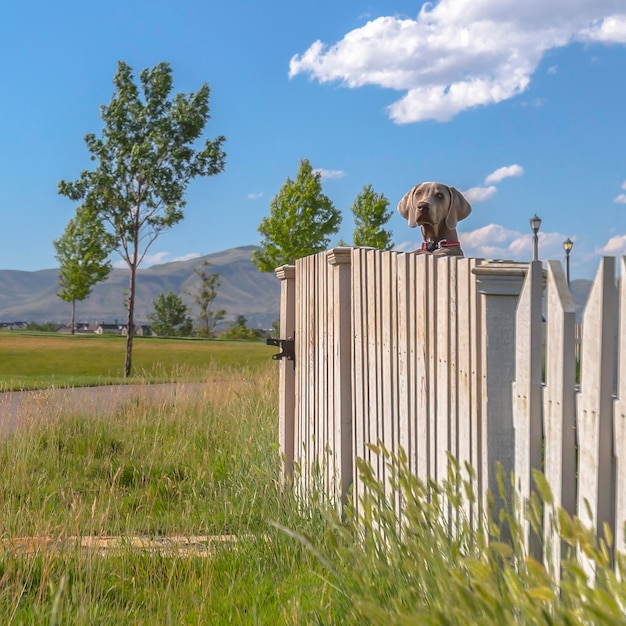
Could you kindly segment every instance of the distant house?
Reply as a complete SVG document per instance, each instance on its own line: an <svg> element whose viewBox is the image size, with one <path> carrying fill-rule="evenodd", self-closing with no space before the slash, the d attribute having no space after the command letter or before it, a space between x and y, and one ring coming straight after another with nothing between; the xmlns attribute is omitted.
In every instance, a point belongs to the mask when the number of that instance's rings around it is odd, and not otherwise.
<svg viewBox="0 0 626 626"><path fill-rule="evenodd" d="M27 322L4 322L0 324L0 328L6 330L25 330L27 326Z"/></svg>
<svg viewBox="0 0 626 626"><path fill-rule="evenodd" d="M137 336L145 336L143 337L152 336L156 336L149 325L136 325L134 335ZM120 334L127 337L127 325L121 325L120 328Z"/></svg>
<svg viewBox="0 0 626 626"><path fill-rule="evenodd" d="M94 332L101 335L106 334L120 334L120 326L117 324L110 324L103 323L96 325Z"/></svg>

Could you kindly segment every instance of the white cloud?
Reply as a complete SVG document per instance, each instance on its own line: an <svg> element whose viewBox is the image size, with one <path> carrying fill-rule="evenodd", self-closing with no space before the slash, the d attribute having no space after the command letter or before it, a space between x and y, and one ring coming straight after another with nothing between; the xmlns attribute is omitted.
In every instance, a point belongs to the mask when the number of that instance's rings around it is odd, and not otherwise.
<svg viewBox="0 0 626 626"><path fill-rule="evenodd" d="M197 253L189 253L187 254L182 256L176 257L166 261L164 262L177 262L186 261L201 257L201 255Z"/></svg>
<svg viewBox="0 0 626 626"><path fill-rule="evenodd" d="M497 193L497 188L494 186L487 187L474 187L462 192L463 196L471 203L486 201L492 197Z"/></svg>
<svg viewBox="0 0 626 626"><path fill-rule="evenodd" d="M608 43L624 43L626 40L626 15L616 15L597 20L592 26L581 31L581 39L593 42Z"/></svg>
<svg viewBox="0 0 626 626"><path fill-rule="evenodd" d="M247 197L248 199L253 200L259 199L263 197L263 192L252 192L247 195Z"/></svg>
<svg viewBox="0 0 626 626"><path fill-rule="evenodd" d="M621 235L610 238L609 241L602 247L597 249L596 252L597 254L609 256L619 256L626 255L626 235Z"/></svg>
<svg viewBox="0 0 626 626"><path fill-rule="evenodd" d="M506 178L513 177L518 177L523 174L524 170L520 165L515 164L508 166L502 167L489 174L485 179L486 184L496 183L500 182Z"/></svg>
<svg viewBox="0 0 626 626"><path fill-rule="evenodd" d="M342 178L346 176L345 172L341 170L330 170L321 168L317 168L312 171L316 173L319 173L322 179L338 179Z"/></svg>
<svg viewBox="0 0 626 626"><path fill-rule="evenodd" d="M621 186L621 188L626 190L626 181L624 181Z"/></svg>
<svg viewBox="0 0 626 626"><path fill-rule="evenodd" d="M616 203L619 203L626 204L626 194L620 194L614 198L614 202Z"/></svg>
<svg viewBox="0 0 626 626"><path fill-rule="evenodd" d="M461 232L459 236L465 256L489 259L501 259L519 261L527 261L531 259L533 246L532 239L532 234L530 230L526 233L508 229L498 224L491 224L475 230L467 232ZM561 259L563 255L563 242L567 236L557 232L539 232L539 251L541 259Z"/></svg>
<svg viewBox="0 0 626 626"><path fill-rule="evenodd" d="M167 263L191 260L195 258L199 258L201 255L197 253L190 253L180 256L171 258L171 253L164 251L166 252L156 252L152 254L147 254L142 261L140 265L140 269L145 269L152 266ZM117 269L126 269L128 266L122 258L112 263L113 267Z"/></svg>
<svg viewBox="0 0 626 626"><path fill-rule="evenodd" d="M321 83L338 81L351 88L372 84L406 93L389 107L389 115L396 123L411 123L429 119L447 121L468 108L498 103L524 92L545 53L576 41L607 43L626 43L626 17L623 0L533 0L442 0L436 4L425 3L415 20L383 15L348 33L331 47L317 40L301 55L295 54L290 61L289 75L307 74Z"/></svg>

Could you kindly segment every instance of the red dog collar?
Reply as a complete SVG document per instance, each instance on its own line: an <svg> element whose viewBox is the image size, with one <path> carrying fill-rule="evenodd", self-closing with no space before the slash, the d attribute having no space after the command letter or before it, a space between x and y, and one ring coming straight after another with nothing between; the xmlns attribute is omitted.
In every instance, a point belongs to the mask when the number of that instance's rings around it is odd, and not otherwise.
<svg viewBox="0 0 626 626"><path fill-rule="evenodd" d="M421 249L426 251L433 252L438 249L447 248L453 248L455 247L460 248L460 241L448 241L444 239L436 242L431 241L423 243Z"/></svg>

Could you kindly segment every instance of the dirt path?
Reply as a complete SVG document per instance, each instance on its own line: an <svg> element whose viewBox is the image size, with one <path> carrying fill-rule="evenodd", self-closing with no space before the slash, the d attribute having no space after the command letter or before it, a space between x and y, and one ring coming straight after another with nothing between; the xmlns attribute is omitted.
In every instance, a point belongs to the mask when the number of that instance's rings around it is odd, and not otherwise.
<svg viewBox="0 0 626 626"><path fill-rule="evenodd" d="M35 391L19 391L0 393L0 436L6 436L19 427L33 425L43 420L69 412L83 412L88 415L101 416L110 414L125 403L139 399L147 399L158 402L173 400L182 393L187 397L201 394L207 390L207 383L166 383L162 384L114 385L108 386L60 389L51 389Z"/></svg>

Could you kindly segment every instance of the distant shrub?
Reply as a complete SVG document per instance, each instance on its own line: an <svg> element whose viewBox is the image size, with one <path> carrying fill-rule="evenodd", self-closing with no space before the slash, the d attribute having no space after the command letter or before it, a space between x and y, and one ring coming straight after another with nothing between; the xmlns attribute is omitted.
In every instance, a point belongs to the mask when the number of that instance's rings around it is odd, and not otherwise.
<svg viewBox="0 0 626 626"><path fill-rule="evenodd" d="M37 322L29 322L26 326L26 330L35 331L50 332L54 332L56 329L56 325L50 322L39 323Z"/></svg>
<svg viewBox="0 0 626 626"><path fill-rule="evenodd" d="M221 338L231 340L261 340L261 334L258 329L252 329L247 326L247 320L243 315L239 315L234 323L230 323L228 330L221 334Z"/></svg>

